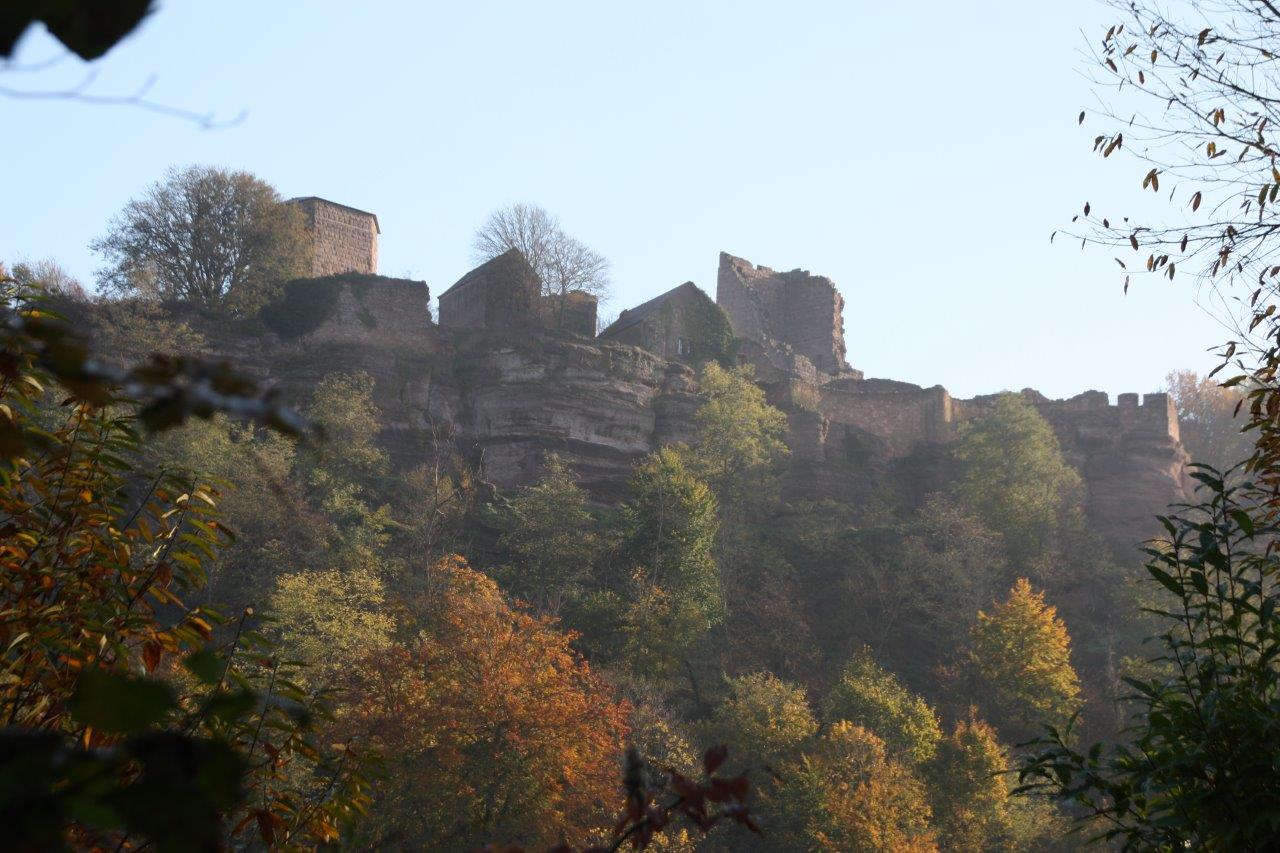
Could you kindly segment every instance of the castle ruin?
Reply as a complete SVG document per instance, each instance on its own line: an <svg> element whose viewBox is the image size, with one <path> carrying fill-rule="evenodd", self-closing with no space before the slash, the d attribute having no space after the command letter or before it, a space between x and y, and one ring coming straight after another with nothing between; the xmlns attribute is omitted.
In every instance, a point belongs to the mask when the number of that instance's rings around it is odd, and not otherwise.
<svg viewBox="0 0 1280 853"><path fill-rule="evenodd" d="M301 326L303 342L417 349L467 365L467 380L424 377L410 384L425 387L427 417L447 422L456 438L477 448L484 477L501 486L519 485L535 477L541 453L551 449L566 456L597 495L618 495L636 458L664 444L692 438L697 403L695 365L710 359L751 364L770 401L788 415L791 462L784 485L791 500L858 499L859 489L897 466L923 464L922 473L898 476L923 493L938 486L938 450L953 441L963 424L985 414L997 397L954 398L943 388L865 377L846 363L841 296L831 279L799 270L781 273L725 253L720 254L715 301L690 281L627 311L596 337L596 299L585 294L553 305L524 255L513 249L468 272L440 296L439 324L429 317L426 284L351 273L326 278L329 314ZM1094 391L1054 401L1030 389L1022 391L1057 433L1065 458L1081 473L1087 489L1086 508L1096 530L1126 546L1152 533L1155 516L1185 497L1187 457L1179 441L1178 416L1167 394L1121 394L1113 405L1105 393ZM316 310L318 292L300 281L286 293L294 301L276 316ZM356 211L367 224L367 262L376 261L376 217ZM336 245L325 263L346 266L356 254ZM350 209L316 199L316 223L325 221L325 211ZM419 393L402 389L387 406L403 405Z"/></svg>

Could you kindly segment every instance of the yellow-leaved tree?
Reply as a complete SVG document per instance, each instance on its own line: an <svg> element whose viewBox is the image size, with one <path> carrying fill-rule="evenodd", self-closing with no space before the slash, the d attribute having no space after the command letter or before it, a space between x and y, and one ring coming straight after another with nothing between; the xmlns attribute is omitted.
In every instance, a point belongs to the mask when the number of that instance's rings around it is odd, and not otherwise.
<svg viewBox="0 0 1280 853"><path fill-rule="evenodd" d="M1005 738L1015 742L1038 734L1044 724L1062 726L1078 708L1080 689L1079 679L1071 663L1071 641L1065 623L1057 616L1056 609L1046 602L1044 593L1035 591L1026 578L1016 581L1007 598L988 611L980 611L970 633L969 644L963 655L962 671L971 699L996 726Z"/></svg>

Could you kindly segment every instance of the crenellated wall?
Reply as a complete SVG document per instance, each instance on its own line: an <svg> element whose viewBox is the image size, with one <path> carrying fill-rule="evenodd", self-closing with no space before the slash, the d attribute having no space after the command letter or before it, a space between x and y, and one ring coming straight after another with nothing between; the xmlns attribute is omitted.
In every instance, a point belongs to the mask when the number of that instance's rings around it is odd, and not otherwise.
<svg viewBox="0 0 1280 853"><path fill-rule="evenodd" d="M1117 543L1132 542L1159 532L1155 517L1174 503L1185 500L1187 455L1180 444L1177 414L1170 397L1164 393L1119 395L1114 405L1104 392L1091 391L1063 400L1052 400L1030 388L1021 392L1053 428L1067 461L1080 471L1086 486L1086 509L1096 530ZM771 401L791 413L791 443L800 461L852 462L867 454L891 462L949 444L964 424L988 413L998 394L956 400L941 385L928 388L887 380L840 379L810 384L793 376L765 383ZM800 481L799 494L813 498L832 487L819 478ZM805 483L812 484L815 495L805 494Z"/></svg>

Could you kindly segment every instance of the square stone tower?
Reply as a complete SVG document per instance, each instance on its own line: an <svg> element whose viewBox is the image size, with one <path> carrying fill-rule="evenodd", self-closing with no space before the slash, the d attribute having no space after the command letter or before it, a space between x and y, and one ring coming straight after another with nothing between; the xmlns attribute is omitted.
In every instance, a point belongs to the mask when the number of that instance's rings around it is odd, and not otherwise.
<svg viewBox="0 0 1280 853"><path fill-rule="evenodd" d="M351 272L370 274L377 274L377 242L380 229L376 215L368 212L317 197L298 197L286 202L300 208L306 217L313 244L312 278Z"/></svg>

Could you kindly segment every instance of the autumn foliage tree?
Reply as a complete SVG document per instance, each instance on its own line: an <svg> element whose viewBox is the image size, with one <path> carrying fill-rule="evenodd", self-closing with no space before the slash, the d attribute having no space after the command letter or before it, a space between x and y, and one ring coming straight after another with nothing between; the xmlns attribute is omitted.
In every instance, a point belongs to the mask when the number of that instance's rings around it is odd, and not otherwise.
<svg viewBox="0 0 1280 853"><path fill-rule="evenodd" d="M1080 688L1078 677L1071 663L1071 641L1065 624L1058 618L1054 607L1046 603L1044 592L1036 592L1024 577L1016 582L1006 598L987 611L980 611L970 633L970 640L961 665L971 698L1007 739L1015 741L1027 739L1039 733L1043 725L1064 725L1078 708Z"/></svg>
<svg viewBox="0 0 1280 853"><path fill-rule="evenodd" d="M570 646L571 636L558 630L552 621L528 614L507 601L494 582L455 557L433 564L405 641L389 648L375 648L350 674L350 702L340 722L342 730L379 746L386 757L386 777L377 790L376 818L368 824L367 842L374 845L466 849L493 839L545 846L562 839L583 842L608 823L618 787L618 759L625 745L628 711Z"/></svg>
<svg viewBox="0 0 1280 853"><path fill-rule="evenodd" d="M363 808L363 761L348 742L320 742L314 722L329 714L328 700L295 684L297 670L251 628L248 611L217 635L222 619L211 607L193 605L230 534L217 515L218 488L181 472L144 466L138 409L91 373L97 365L76 367L66 358L88 349L41 311L38 295L10 291L5 307L4 376L0 381L3 451L0 461L0 512L5 530L0 555L0 711L8 728L0 738L0 796L10 840L23 849L53 849L65 843L92 848L206 848L245 844L319 844L334 841ZM42 360L58 347L67 347L59 368L77 377L58 389ZM174 385L153 385L186 415Z"/></svg>
<svg viewBox="0 0 1280 853"><path fill-rule="evenodd" d="M895 758L909 765L922 764L933 757L942 734L934 711L923 699L904 688L894 675L880 667L871 656L867 648L850 659L827 698L823 715L831 722L843 720L858 724L880 737Z"/></svg>
<svg viewBox="0 0 1280 853"><path fill-rule="evenodd" d="M1237 387L1223 387L1218 379L1197 374L1193 371L1182 370L1169 373L1166 382L1178 413L1180 439L1193 460L1224 471L1245 461L1253 454L1253 434L1245 431L1247 412L1245 392Z"/></svg>
<svg viewBox="0 0 1280 853"><path fill-rule="evenodd" d="M844 720L834 723L801 758L779 768L780 781L771 798L778 812L776 826L778 849L848 850L852 853L890 853L937 850L930 825L931 811L924 784L906 765L890 757L883 741L866 729ZM766 823L765 832L772 832L775 825Z"/></svg>

